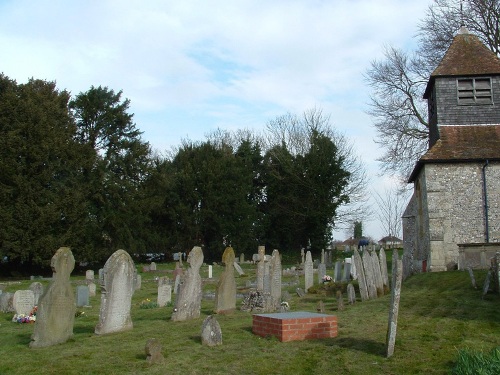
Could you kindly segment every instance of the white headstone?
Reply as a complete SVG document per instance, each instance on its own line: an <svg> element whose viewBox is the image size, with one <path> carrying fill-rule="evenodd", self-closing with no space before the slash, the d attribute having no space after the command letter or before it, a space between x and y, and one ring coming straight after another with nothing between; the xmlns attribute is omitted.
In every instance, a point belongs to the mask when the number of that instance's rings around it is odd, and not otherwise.
<svg viewBox="0 0 500 375"><path fill-rule="evenodd" d="M13 306L17 314L29 315L35 304L35 298L34 294L32 290L19 290L14 293Z"/></svg>

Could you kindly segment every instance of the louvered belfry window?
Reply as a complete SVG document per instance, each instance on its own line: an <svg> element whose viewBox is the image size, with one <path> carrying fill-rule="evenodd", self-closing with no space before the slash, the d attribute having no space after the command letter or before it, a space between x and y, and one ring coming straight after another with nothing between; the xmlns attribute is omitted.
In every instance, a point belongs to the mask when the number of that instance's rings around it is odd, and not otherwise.
<svg viewBox="0 0 500 375"><path fill-rule="evenodd" d="M472 78L468 79L457 79L458 99L458 105L463 105L493 104L491 80L490 78Z"/></svg>

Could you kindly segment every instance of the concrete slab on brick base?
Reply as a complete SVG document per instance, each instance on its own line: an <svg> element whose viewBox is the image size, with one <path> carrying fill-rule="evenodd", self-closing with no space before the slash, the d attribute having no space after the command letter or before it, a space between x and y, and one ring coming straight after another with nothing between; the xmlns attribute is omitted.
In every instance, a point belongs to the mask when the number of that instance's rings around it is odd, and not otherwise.
<svg viewBox="0 0 500 375"><path fill-rule="evenodd" d="M253 321L252 332L257 335L264 337L269 336L276 336L281 342L306 340L313 339L332 338L337 336L337 317L332 315L323 314L299 311L299 312L272 313L268 314L253 314Z"/></svg>

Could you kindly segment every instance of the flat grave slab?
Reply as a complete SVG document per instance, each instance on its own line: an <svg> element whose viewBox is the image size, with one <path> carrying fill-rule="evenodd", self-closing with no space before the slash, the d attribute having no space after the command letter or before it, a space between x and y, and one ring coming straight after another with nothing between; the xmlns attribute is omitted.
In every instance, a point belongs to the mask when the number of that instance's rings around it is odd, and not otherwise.
<svg viewBox="0 0 500 375"><path fill-rule="evenodd" d="M332 338L337 336L337 317L333 315L315 313L299 311L299 312L272 313L268 314L254 314L253 319L252 332L257 335L264 337L269 336L276 336L281 342L294 341L298 341L314 339Z"/></svg>

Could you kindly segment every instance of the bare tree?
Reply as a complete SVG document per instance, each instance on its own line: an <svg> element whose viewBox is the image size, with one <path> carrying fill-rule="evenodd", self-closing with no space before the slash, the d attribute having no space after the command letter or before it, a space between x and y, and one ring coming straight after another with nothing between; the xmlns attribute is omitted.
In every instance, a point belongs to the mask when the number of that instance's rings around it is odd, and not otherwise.
<svg viewBox="0 0 500 375"><path fill-rule="evenodd" d="M419 26L416 36L418 45L416 52L410 53L392 46L386 47L383 61L373 61L365 76L367 82L372 88L369 113L373 118L377 133L376 142L386 150L381 159L383 172L406 178L420 156L427 150L428 142L427 104L422 98L429 76L439 63L461 25L465 25L471 32L475 34L495 53L500 54L500 0L435 0L429 7Z"/></svg>
<svg viewBox="0 0 500 375"><path fill-rule="evenodd" d="M402 233L402 216L407 200L407 193L403 190L394 187L386 189L383 194L376 192L373 194L378 207L377 216L385 234L386 235L400 237Z"/></svg>

